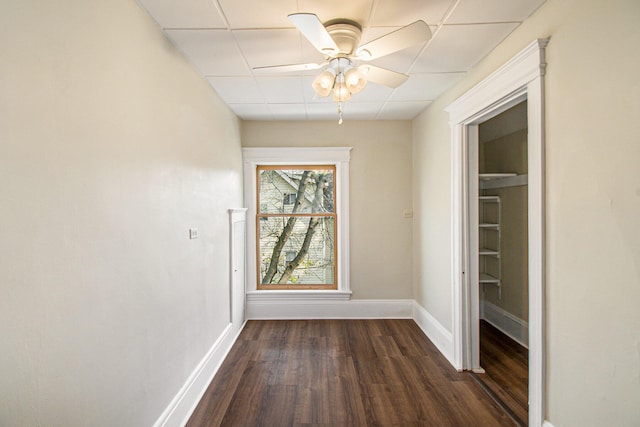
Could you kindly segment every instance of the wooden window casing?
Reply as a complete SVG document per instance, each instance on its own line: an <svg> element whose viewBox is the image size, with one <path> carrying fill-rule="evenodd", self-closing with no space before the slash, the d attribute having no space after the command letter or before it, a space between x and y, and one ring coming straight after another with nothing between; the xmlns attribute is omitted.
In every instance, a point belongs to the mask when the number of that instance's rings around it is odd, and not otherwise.
<svg viewBox="0 0 640 427"><path fill-rule="evenodd" d="M291 289L302 289L306 290L321 289L338 289L338 234L338 221L336 205L336 167L332 165L258 165L256 172L256 204L260 209L256 214L256 274L258 290ZM271 258L265 258L269 253L263 247L261 243L261 231L270 220L282 219L282 223L287 222L293 217L293 228L297 223L299 230L302 223L314 221L321 233L328 233L320 237L322 243L326 243L326 238L330 243L331 267L328 272L320 272L325 278L324 283L309 282L308 278L303 279L305 283L297 283L293 275L284 283L276 282L263 283L267 266L271 262ZM282 194L276 194L270 199L278 200L282 207L276 208L273 202L273 208L269 209L269 200L261 185L262 174L270 171L279 171L283 173L297 170L301 173L330 172L331 176L330 189L330 197L326 198L324 190L322 199L319 203L323 209L306 209L296 210L295 202L291 204L287 203L287 194L298 193L299 188L294 188L294 181L289 181L289 191ZM284 248L291 236L281 245L277 263L278 267L276 275L282 273L281 268L287 268L291 263L291 246ZM302 262L313 265L314 260L309 259L313 255L308 245L306 254L298 260L298 266L292 271L300 273L297 277L304 276L308 270L298 268ZM301 200L313 205L313 199L309 200L306 185L300 196ZM312 232L310 239L318 237L316 233ZM275 240L276 246L283 233ZM308 227L305 235L310 232ZM283 265L280 260L285 260ZM328 206L324 205L327 200Z"/></svg>

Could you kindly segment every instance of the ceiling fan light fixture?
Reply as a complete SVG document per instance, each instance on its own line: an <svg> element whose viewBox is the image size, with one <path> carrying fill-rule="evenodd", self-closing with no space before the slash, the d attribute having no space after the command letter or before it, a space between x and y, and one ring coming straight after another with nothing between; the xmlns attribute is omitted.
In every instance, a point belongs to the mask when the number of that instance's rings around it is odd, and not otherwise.
<svg viewBox="0 0 640 427"><path fill-rule="evenodd" d="M329 95L334 86L336 75L335 71L331 68L327 68L316 77L313 82L312 86L315 92L320 96L325 97Z"/></svg>
<svg viewBox="0 0 640 427"><path fill-rule="evenodd" d="M345 83L348 89L351 94L355 94L361 91L367 85L367 81L364 75L360 72L358 68L352 67L345 71L344 75Z"/></svg>
<svg viewBox="0 0 640 427"><path fill-rule="evenodd" d="M351 98L351 93L347 87L347 85L342 81L340 81L335 83L334 90L334 98L333 96L334 101L338 102L342 102L347 101Z"/></svg>

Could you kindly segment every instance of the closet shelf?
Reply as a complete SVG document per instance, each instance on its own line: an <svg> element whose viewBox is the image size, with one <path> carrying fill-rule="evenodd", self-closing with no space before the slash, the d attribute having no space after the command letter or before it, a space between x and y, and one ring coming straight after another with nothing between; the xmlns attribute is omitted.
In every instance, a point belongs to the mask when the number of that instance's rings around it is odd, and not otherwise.
<svg viewBox="0 0 640 427"><path fill-rule="evenodd" d="M480 248L479 251L479 255L489 256L493 256L499 258L499 251L498 251L494 249L484 248Z"/></svg>
<svg viewBox="0 0 640 427"><path fill-rule="evenodd" d="M517 175L516 173L483 173L479 174L479 176L480 181L487 181L501 179L518 176Z"/></svg>
<svg viewBox="0 0 640 427"><path fill-rule="evenodd" d="M519 175L515 173L488 173L484 174L479 174L479 185L480 189L501 188L519 186L523 186L528 184L528 174L523 174Z"/></svg>
<svg viewBox="0 0 640 427"><path fill-rule="evenodd" d="M492 284L500 284L500 279L486 273L480 273L480 283L483 284L487 283Z"/></svg>
<svg viewBox="0 0 640 427"><path fill-rule="evenodd" d="M479 224L480 229L481 228L492 229L498 229L500 228L500 224L494 223L481 223L483 224Z"/></svg>

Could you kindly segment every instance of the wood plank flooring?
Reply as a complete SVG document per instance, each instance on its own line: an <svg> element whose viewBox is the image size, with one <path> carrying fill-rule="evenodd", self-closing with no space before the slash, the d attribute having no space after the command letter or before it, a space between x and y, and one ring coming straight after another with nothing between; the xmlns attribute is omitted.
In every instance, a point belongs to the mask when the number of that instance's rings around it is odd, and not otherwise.
<svg viewBox="0 0 640 427"><path fill-rule="evenodd" d="M513 422L486 394L468 373L457 373L412 320L290 320L284 321L249 321L188 422L187 427L218 426L265 426L270 427L293 426L409 426L468 427L514 426Z"/></svg>
<svg viewBox="0 0 640 427"><path fill-rule="evenodd" d="M521 426L526 426L528 418L528 350L485 321L480 320L480 364L487 373L476 376L507 408L511 415L516 418L516 423Z"/></svg>

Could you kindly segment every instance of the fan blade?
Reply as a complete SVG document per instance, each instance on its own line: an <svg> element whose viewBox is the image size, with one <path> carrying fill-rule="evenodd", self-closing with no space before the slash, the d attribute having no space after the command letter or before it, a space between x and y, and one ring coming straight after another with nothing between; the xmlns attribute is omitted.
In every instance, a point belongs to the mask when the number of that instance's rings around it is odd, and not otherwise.
<svg viewBox="0 0 640 427"><path fill-rule="evenodd" d="M296 13L296 14L287 15L289 19L317 50L323 54L329 56L337 54L340 50L339 48L318 17L314 14L306 13Z"/></svg>
<svg viewBox="0 0 640 427"><path fill-rule="evenodd" d="M304 64L294 64L284 65L268 66L256 67L252 68L253 72L258 74L269 73L282 73L302 71L311 70L315 70L323 67L326 63L319 64L315 63L306 63Z"/></svg>
<svg viewBox="0 0 640 427"><path fill-rule="evenodd" d="M431 38L431 32L427 24L420 20L378 38L359 47L356 51L359 60L372 60L427 41Z"/></svg>
<svg viewBox="0 0 640 427"><path fill-rule="evenodd" d="M405 82L409 77L408 75L367 64L361 66L357 68L365 75L366 80L393 88L396 88Z"/></svg>

